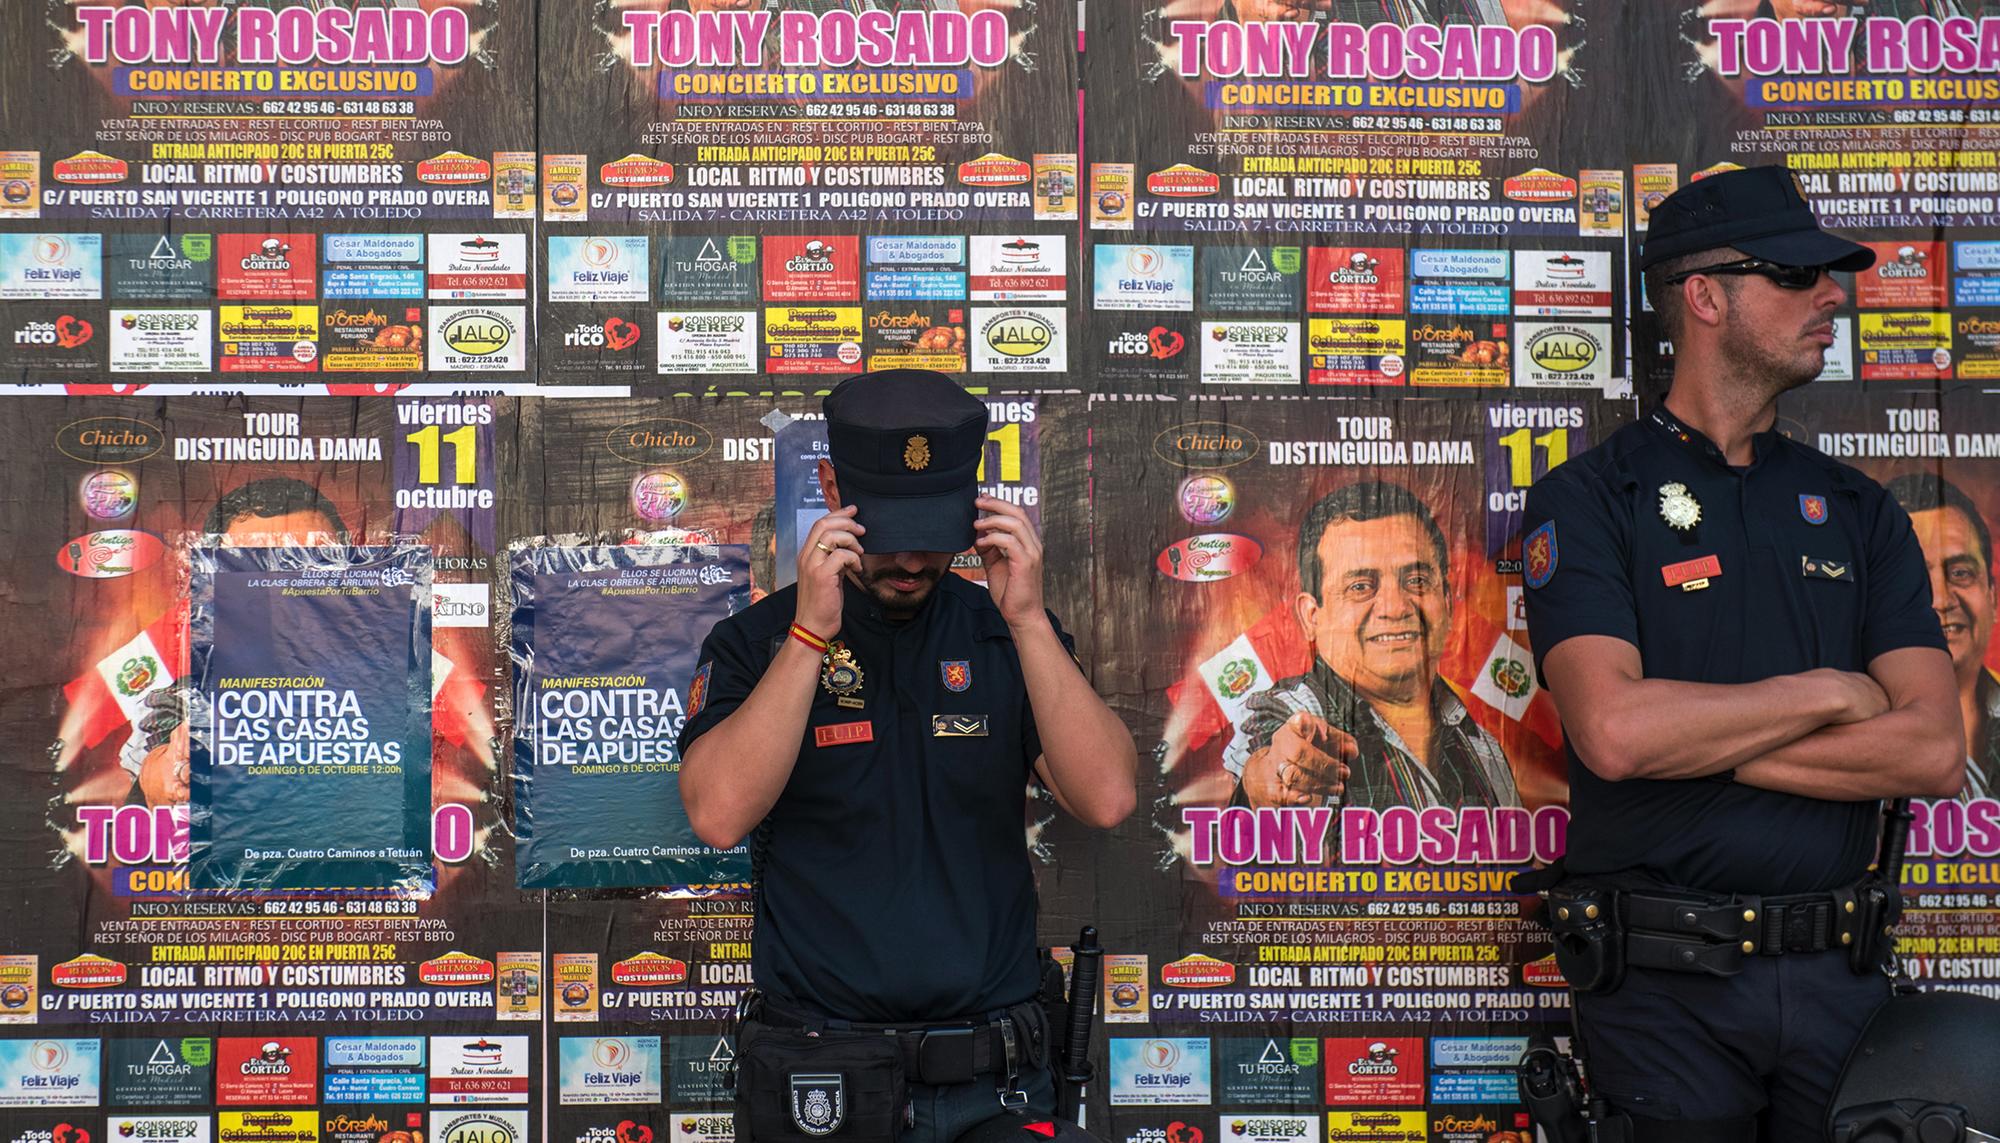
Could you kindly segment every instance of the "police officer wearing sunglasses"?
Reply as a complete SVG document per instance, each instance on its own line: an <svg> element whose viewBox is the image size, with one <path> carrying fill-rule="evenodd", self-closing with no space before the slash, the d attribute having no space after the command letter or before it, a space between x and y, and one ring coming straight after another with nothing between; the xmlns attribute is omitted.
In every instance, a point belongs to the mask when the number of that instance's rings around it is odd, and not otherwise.
<svg viewBox="0 0 2000 1143"><path fill-rule="evenodd" d="M1528 495L1523 553L1529 633L1568 737L1572 819L1562 881L1547 893L1559 960L1573 989L1592 1082L1641 1141L1825 1140L1826 1105L1845 1054L1888 989L1880 915L1891 888L1869 880L1883 798L1956 794L1965 766L1954 676L1909 518L1874 480L1774 431L1779 396L1819 376L1845 292L1828 271L1867 272L1872 251L1822 231L1791 176L1779 166L1725 172L1682 188L1655 209L1639 261L1652 302L1676 351L1673 387L1661 405L1540 480Z"/></svg>
<svg viewBox="0 0 2000 1143"><path fill-rule="evenodd" d="M1050 1028L1037 1001L1036 894L1025 845L1026 788L1036 782L1085 824L1109 829L1135 808L1134 740L1081 674L1068 637L1042 603L1043 543L1020 507L979 493L976 478L987 441L988 407L944 375L924 370L891 370L844 381L824 400L830 455L818 467L828 511L803 536L795 584L718 623L705 641L682 745L681 793L698 836L723 848L750 834L756 880L753 973L760 995L741 1015L736 1056L736 1138L750 1143L949 1143L975 1124L1015 1111L1053 1112ZM971 550L986 569L983 587L951 572L955 554Z"/></svg>

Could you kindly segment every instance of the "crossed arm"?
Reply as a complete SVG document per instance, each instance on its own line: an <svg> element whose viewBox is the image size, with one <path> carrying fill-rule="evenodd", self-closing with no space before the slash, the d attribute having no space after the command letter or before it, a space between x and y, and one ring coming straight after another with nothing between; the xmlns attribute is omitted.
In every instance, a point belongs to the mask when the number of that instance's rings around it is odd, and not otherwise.
<svg viewBox="0 0 2000 1143"><path fill-rule="evenodd" d="M1742 684L1697 683L1645 678L1638 649L1620 638L1586 634L1565 640L1546 654L1542 669L1577 755L1592 772L1607 780L1700 778L1734 769L1736 781L1761 788L1834 801L1906 796L1956 796L1964 779L1963 732L1951 662L1943 650L1910 646L1871 659L1866 673L1821 669Z"/></svg>

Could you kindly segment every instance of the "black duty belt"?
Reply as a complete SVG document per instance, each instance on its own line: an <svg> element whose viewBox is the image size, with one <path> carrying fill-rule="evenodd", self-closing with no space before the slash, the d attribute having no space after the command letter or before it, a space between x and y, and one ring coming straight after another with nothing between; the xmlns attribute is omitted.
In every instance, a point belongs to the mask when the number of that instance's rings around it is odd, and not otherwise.
<svg viewBox="0 0 2000 1143"><path fill-rule="evenodd" d="M1547 889L1547 920L1554 934L1556 962L1573 989L1582 992L1607 992L1617 988L1628 966L1721 976L1737 975L1751 958L1844 951L1856 973L1873 971L1881 962L1879 943L1868 935L1882 930L1887 893L1871 879L1832 891L1784 895L1723 895L1663 887L1625 889L1579 877L1556 876L1561 880Z"/></svg>
<svg viewBox="0 0 2000 1143"><path fill-rule="evenodd" d="M1631 889L1617 894L1617 906L1625 931L1625 958L1628 964L1657 969L1732 974L1740 970L1745 957L1824 952L1845 949L1859 939L1861 920L1856 885L1825 892L1776 896L1736 895L1727 897Z"/></svg>
<svg viewBox="0 0 2000 1143"><path fill-rule="evenodd" d="M868 1023L818 1019L792 1011L766 998L756 1018L777 1028L893 1036L903 1057L904 1069L912 1081L935 1086L964 1083L983 1076L1017 1076L1030 1050L1029 1031L1013 1014L1018 1008L988 1021L894 1024Z"/></svg>

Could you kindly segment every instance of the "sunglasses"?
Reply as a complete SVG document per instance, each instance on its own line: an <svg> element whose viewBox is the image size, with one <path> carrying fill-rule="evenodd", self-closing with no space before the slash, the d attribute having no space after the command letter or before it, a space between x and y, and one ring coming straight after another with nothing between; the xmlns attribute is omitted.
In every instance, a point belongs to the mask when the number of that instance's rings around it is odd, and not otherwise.
<svg viewBox="0 0 2000 1143"><path fill-rule="evenodd" d="M1677 284L1697 275L1752 274L1764 277L1781 288L1789 290L1806 290L1816 285L1828 268L1821 266L1795 266L1779 264L1755 257L1682 271L1664 279L1664 284Z"/></svg>

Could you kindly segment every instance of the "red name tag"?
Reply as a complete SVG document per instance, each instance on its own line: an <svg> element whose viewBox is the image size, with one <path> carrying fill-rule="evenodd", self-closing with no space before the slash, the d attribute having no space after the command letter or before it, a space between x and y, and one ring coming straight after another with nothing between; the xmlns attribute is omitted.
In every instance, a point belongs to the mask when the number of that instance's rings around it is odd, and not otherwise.
<svg viewBox="0 0 2000 1143"><path fill-rule="evenodd" d="M816 745L822 748L848 744L873 742L872 721L857 721L847 723L827 725L815 728Z"/></svg>
<svg viewBox="0 0 2000 1143"><path fill-rule="evenodd" d="M1712 555L1708 555L1691 560L1664 566L1661 570L1666 586L1677 587L1695 580L1719 576L1721 572L1719 557Z"/></svg>

